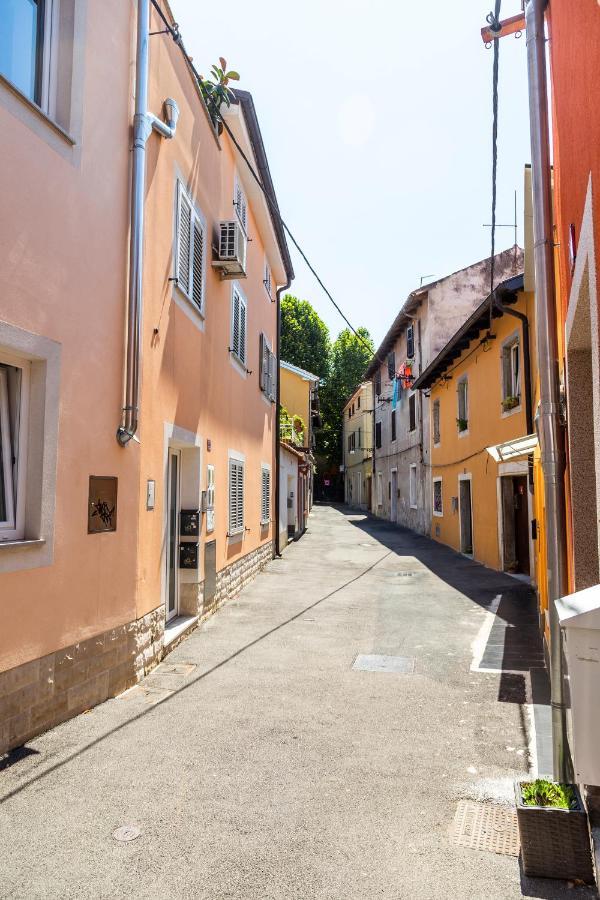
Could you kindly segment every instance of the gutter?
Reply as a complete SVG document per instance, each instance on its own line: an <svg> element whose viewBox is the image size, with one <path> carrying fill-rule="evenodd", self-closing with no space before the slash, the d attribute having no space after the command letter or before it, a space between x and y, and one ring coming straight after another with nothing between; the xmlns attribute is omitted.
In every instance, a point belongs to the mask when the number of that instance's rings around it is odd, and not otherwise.
<svg viewBox="0 0 600 900"><path fill-rule="evenodd" d="M554 779L560 782L568 782L566 722L560 621L555 602L567 592L565 530L565 457L563 436L560 421L558 347L555 302L554 247L547 79L545 51L545 10L548 0L528 0L525 11L531 141L536 318L536 328L540 391L540 400L537 425L540 445L545 497L549 628L550 632L550 667Z"/></svg>
<svg viewBox="0 0 600 900"><path fill-rule="evenodd" d="M164 101L165 122L148 111L149 36L150 32L150 0L137 0L137 34L135 108L133 125L130 230L127 337L124 401L121 420L116 436L120 445L125 446L133 439L138 441L140 387L143 291L143 260L146 144L153 130L168 139L174 138L179 114L177 103L169 98Z"/></svg>

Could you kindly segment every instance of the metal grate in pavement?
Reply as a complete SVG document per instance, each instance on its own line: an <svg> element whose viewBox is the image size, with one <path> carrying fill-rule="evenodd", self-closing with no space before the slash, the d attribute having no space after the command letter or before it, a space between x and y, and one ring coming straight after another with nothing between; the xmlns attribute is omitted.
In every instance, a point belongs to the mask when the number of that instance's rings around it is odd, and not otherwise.
<svg viewBox="0 0 600 900"><path fill-rule="evenodd" d="M519 842L516 809L489 803L479 803L462 800L458 805L451 831L451 842L457 845L482 851L490 851L498 854L518 857L519 853Z"/></svg>
<svg viewBox="0 0 600 900"><path fill-rule="evenodd" d="M356 658L351 669L355 670L375 672L383 672L399 674L413 674L415 667L415 659L411 657L402 657L371 654L359 654Z"/></svg>

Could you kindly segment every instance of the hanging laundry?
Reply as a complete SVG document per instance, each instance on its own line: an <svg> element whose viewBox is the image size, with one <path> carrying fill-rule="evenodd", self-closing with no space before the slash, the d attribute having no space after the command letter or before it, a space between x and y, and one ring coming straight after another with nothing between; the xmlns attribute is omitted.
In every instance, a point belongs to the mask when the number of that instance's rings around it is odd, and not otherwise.
<svg viewBox="0 0 600 900"><path fill-rule="evenodd" d="M392 410L396 409L398 398L398 393L399 379L396 375L394 378L393 394L392 401Z"/></svg>

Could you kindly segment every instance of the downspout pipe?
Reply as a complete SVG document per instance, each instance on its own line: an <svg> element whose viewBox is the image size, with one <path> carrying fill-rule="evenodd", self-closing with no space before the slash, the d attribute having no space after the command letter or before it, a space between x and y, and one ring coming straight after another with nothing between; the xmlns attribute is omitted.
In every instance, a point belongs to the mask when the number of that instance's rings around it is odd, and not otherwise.
<svg viewBox="0 0 600 900"><path fill-rule="evenodd" d="M137 36L135 106L133 126L129 269L126 361L125 368L124 403L121 420L116 436L120 445L125 446L136 437L139 424L140 379L142 324L144 212L145 188L146 144L153 129L167 139L174 138L179 112L177 103L170 98L164 101L165 122L148 112L149 38L150 26L150 0L138 0L137 11Z"/></svg>
<svg viewBox="0 0 600 900"><path fill-rule="evenodd" d="M282 550L280 543L280 487L281 465L280 427L281 419L281 365L281 295L289 289L291 281L288 277L287 283L276 290L276 311L277 315L276 336L276 362L277 366L276 385L275 445L275 528L274 545L275 555L281 558Z"/></svg>
<svg viewBox="0 0 600 900"><path fill-rule="evenodd" d="M532 168L536 327L540 399L538 418L538 427L545 496L549 626L550 632L550 669L554 779L563 782L568 781L566 722L562 655L562 637L555 601L567 592L565 530L565 453L560 421L558 347L555 301L553 218L547 81L545 47L545 10L548 0L528 0L526 7L526 29Z"/></svg>

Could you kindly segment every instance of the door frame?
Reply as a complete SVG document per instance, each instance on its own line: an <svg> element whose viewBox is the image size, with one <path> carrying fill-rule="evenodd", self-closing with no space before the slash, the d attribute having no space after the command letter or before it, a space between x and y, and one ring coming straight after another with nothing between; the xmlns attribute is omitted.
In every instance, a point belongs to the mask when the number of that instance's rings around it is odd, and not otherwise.
<svg viewBox="0 0 600 900"><path fill-rule="evenodd" d="M459 549L462 554L469 558L475 559L475 546L473 520L473 498L472 477L472 473L468 473L466 474L458 474L458 480L459 484L458 493L459 527ZM462 546L463 543L462 538L463 533L462 528L461 492L460 483L464 481L470 481L470 508L471 530L471 543L472 551L470 554L463 551Z"/></svg>
<svg viewBox="0 0 600 900"><path fill-rule="evenodd" d="M507 462L499 464L497 480L497 508L498 526L499 558L502 571L505 571L504 544L504 527L502 505L502 488L501 479L505 477L524 476L529 480L529 468L527 459L522 461ZM527 489L528 517L529 525L529 574L532 580L535 576L535 549L531 531L531 524L533 517L533 499L528 482Z"/></svg>
<svg viewBox="0 0 600 900"><path fill-rule="evenodd" d="M180 449L169 446L167 452L166 488L165 520L166 545L165 562L166 567L165 574L165 621L167 622L179 615L180 599L179 543L180 539L181 484L181 465L182 457ZM174 542L175 553L174 568L175 590L175 602L174 609L169 612L169 569L171 542L170 514L171 510L171 482L172 460L173 456L177 458L177 497L175 519L176 536Z"/></svg>

